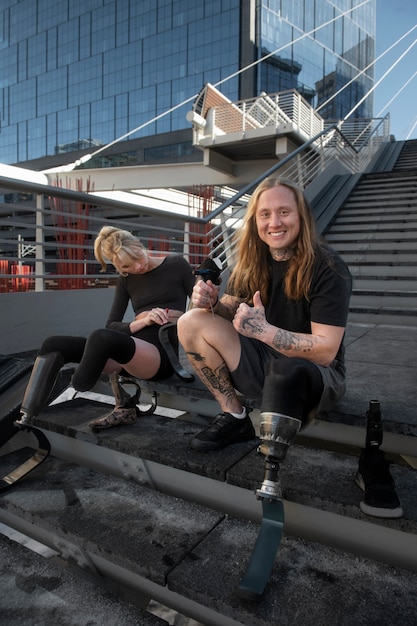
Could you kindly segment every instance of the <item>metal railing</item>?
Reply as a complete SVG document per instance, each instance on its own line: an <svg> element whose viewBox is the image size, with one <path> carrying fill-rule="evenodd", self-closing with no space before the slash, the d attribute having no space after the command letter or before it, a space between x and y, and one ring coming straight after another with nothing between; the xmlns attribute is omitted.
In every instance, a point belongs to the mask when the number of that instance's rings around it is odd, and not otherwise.
<svg viewBox="0 0 417 626"><path fill-rule="evenodd" d="M207 114L207 124L198 134L197 143L209 136L213 142L219 135L223 135L239 133L243 135L249 131L268 128L273 132L290 126L292 130L299 132L304 138L308 138L320 132L324 126L323 118L318 114L296 90L290 90L270 95L263 94L257 97L219 105L211 107Z"/></svg>
<svg viewBox="0 0 417 626"><path fill-rule="evenodd" d="M203 212L195 195L190 203L188 216L136 207L89 194L51 186L47 187L26 181L14 181L0 177L0 189L4 190L3 201L0 205L0 292L54 289L81 289L106 287L114 284L117 275L111 267L104 275L93 257L93 241L102 225L111 223L136 233L153 254L183 254L195 268L208 256L220 258L224 271L231 264L233 255L233 235L242 220L249 195L262 179L273 174L288 178L305 190L334 161L341 163L347 172L356 173L364 171L381 144L389 140L389 116L384 118L329 125L238 192L222 202L213 210Z"/></svg>

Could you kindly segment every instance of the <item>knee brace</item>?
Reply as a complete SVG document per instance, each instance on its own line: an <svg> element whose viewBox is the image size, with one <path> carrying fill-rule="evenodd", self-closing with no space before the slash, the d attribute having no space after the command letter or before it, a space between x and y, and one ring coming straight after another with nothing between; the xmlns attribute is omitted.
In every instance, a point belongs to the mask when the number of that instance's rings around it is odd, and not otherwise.
<svg viewBox="0 0 417 626"><path fill-rule="evenodd" d="M107 361L111 359L121 364L127 364L133 357L136 350L136 345L134 339L130 336L124 333L107 329L100 329L95 331L88 337L82 359L74 374L72 382L75 389L79 391L86 391L91 389L95 384L103 371Z"/></svg>

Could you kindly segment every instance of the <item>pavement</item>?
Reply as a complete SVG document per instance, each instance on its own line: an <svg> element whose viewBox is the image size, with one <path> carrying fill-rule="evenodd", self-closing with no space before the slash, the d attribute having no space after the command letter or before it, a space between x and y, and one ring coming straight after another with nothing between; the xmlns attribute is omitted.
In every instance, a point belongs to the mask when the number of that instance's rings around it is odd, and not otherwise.
<svg viewBox="0 0 417 626"><path fill-rule="evenodd" d="M360 425L364 424L363 419L368 408L370 400L378 400L380 404L384 430L388 432L417 436L417 396L416 392L417 372L417 326L407 326L380 324L362 324L357 323L348 325L345 338L346 352L347 384L346 393L333 412L335 420L339 416L342 422Z"/></svg>

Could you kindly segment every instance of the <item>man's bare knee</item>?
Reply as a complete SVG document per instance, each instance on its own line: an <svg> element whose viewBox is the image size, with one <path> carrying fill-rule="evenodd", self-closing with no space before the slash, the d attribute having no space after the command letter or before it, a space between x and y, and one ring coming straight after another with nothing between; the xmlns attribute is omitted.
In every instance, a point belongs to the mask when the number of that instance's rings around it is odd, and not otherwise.
<svg viewBox="0 0 417 626"><path fill-rule="evenodd" d="M189 338L193 337L196 331L201 327L204 322L204 316L206 315L206 311L199 309L192 309L184 314L178 319L177 324L177 331L178 337L181 343L186 342Z"/></svg>

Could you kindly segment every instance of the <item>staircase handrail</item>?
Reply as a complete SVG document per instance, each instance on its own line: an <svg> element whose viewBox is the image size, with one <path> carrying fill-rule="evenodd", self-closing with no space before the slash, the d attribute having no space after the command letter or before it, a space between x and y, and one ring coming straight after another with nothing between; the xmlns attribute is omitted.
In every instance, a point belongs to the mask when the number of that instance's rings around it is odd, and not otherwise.
<svg viewBox="0 0 417 626"><path fill-rule="evenodd" d="M385 117L366 133L365 141L357 146L351 136L335 123L329 124L248 184L225 199L218 198L219 205L202 216L194 214L186 215L142 207L138 216L137 207L117 200L51 185L45 185L28 180L14 180L5 176L0 176L0 188L33 194L38 198L48 197L100 208L88 216L88 225L74 224L72 209L59 208L59 213L53 201L47 209L41 204L31 208L26 202L3 204L3 210L11 211L8 221L8 231L10 235L17 229L25 246L30 244L35 252L31 259L15 253L18 237L5 234L0 239L0 291L8 290L9 283L24 281L31 285L36 282L36 290L42 290L47 281L48 285L76 275L89 286L101 286L104 276L96 273L91 246L74 240L74 234L80 235L84 233L89 241L106 220L106 211L123 210L124 214L117 220L118 226L133 230L146 238L154 251L169 254L181 253L197 265L208 255L220 258L223 268L227 268L231 261L233 249L233 236L245 212L249 195L266 177L277 173L305 189L325 170L330 161L339 161L346 172L353 173L363 172L383 140L388 140ZM149 226L139 218L141 214L153 218L158 217L158 224L153 220ZM63 260L52 255L54 248L66 255ZM80 247L86 252L80 262ZM65 225L61 228L54 223L60 220ZM26 269L30 271L30 280L25 273ZM365 130L358 119L360 130ZM84 272L81 267L85 256ZM160 223L160 217L167 221ZM11 265L15 266L11 275Z"/></svg>

